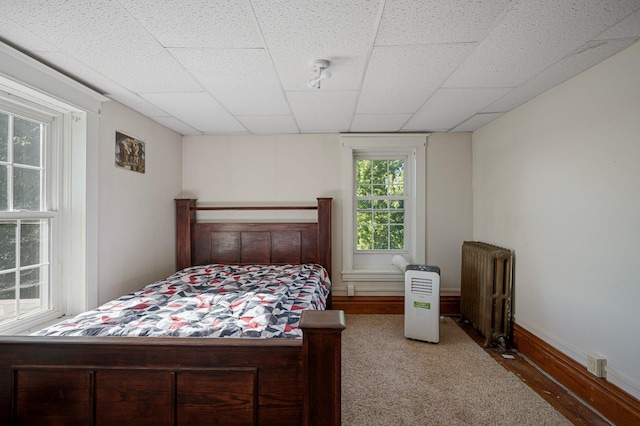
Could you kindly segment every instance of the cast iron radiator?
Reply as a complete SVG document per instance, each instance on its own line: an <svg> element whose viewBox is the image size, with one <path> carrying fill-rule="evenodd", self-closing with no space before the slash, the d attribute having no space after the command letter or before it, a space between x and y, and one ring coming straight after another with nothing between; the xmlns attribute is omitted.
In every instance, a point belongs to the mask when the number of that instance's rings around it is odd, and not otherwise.
<svg viewBox="0 0 640 426"><path fill-rule="evenodd" d="M481 242L465 241L462 246L461 291L460 306L462 321L467 321L485 338L484 346L488 347L496 344L505 347L508 340L510 340L512 311L511 306L512 280L512 264L513 258L511 250Z"/></svg>

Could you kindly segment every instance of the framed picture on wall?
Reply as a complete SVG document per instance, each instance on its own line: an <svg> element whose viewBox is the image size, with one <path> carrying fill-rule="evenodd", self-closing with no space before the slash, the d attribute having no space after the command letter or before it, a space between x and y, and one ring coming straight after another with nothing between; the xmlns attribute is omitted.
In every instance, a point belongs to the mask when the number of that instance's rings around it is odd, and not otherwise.
<svg viewBox="0 0 640 426"><path fill-rule="evenodd" d="M116 131L115 144L115 162L116 166L124 168L141 173L145 173L145 144L144 142L120 132Z"/></svg>

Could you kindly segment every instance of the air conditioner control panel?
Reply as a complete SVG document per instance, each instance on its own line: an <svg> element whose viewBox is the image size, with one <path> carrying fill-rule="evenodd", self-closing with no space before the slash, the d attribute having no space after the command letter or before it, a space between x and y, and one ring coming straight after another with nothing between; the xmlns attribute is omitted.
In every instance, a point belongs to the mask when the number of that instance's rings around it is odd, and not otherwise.
<svg viewBox="0 0 640 426"><path fill-rule="evenodd" d="M426 272L431 272L436 273L440 276L440 268L437 266L426 265L414 264L406 265L405 272L411 270Z"/></svg>

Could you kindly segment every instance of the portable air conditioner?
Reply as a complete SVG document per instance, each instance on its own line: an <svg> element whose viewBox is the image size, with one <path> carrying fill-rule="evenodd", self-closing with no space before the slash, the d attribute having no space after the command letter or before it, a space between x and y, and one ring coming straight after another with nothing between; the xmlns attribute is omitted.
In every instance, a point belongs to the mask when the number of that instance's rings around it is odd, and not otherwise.
<svg viewBox="0 0 640 426"><path fill-rule="evenodd" d="M439 327L440 311L439 307L440 291L440 270L438 266L418 265L407 265L405 268L405 307L404 311L405 321L405 337L433 343L439 343Z"/></svg>

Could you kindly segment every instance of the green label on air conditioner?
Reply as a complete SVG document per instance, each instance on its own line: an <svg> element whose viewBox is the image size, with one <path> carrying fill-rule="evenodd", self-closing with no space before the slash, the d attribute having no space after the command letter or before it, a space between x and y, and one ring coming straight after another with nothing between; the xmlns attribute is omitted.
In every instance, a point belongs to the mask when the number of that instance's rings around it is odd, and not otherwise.
<svg viewBox="0 0 640 426"><path fill-rule="evenodd" d="M428 302L424 302L414 301L414 308L426 309L430 309L430 303Z"/></svg>

